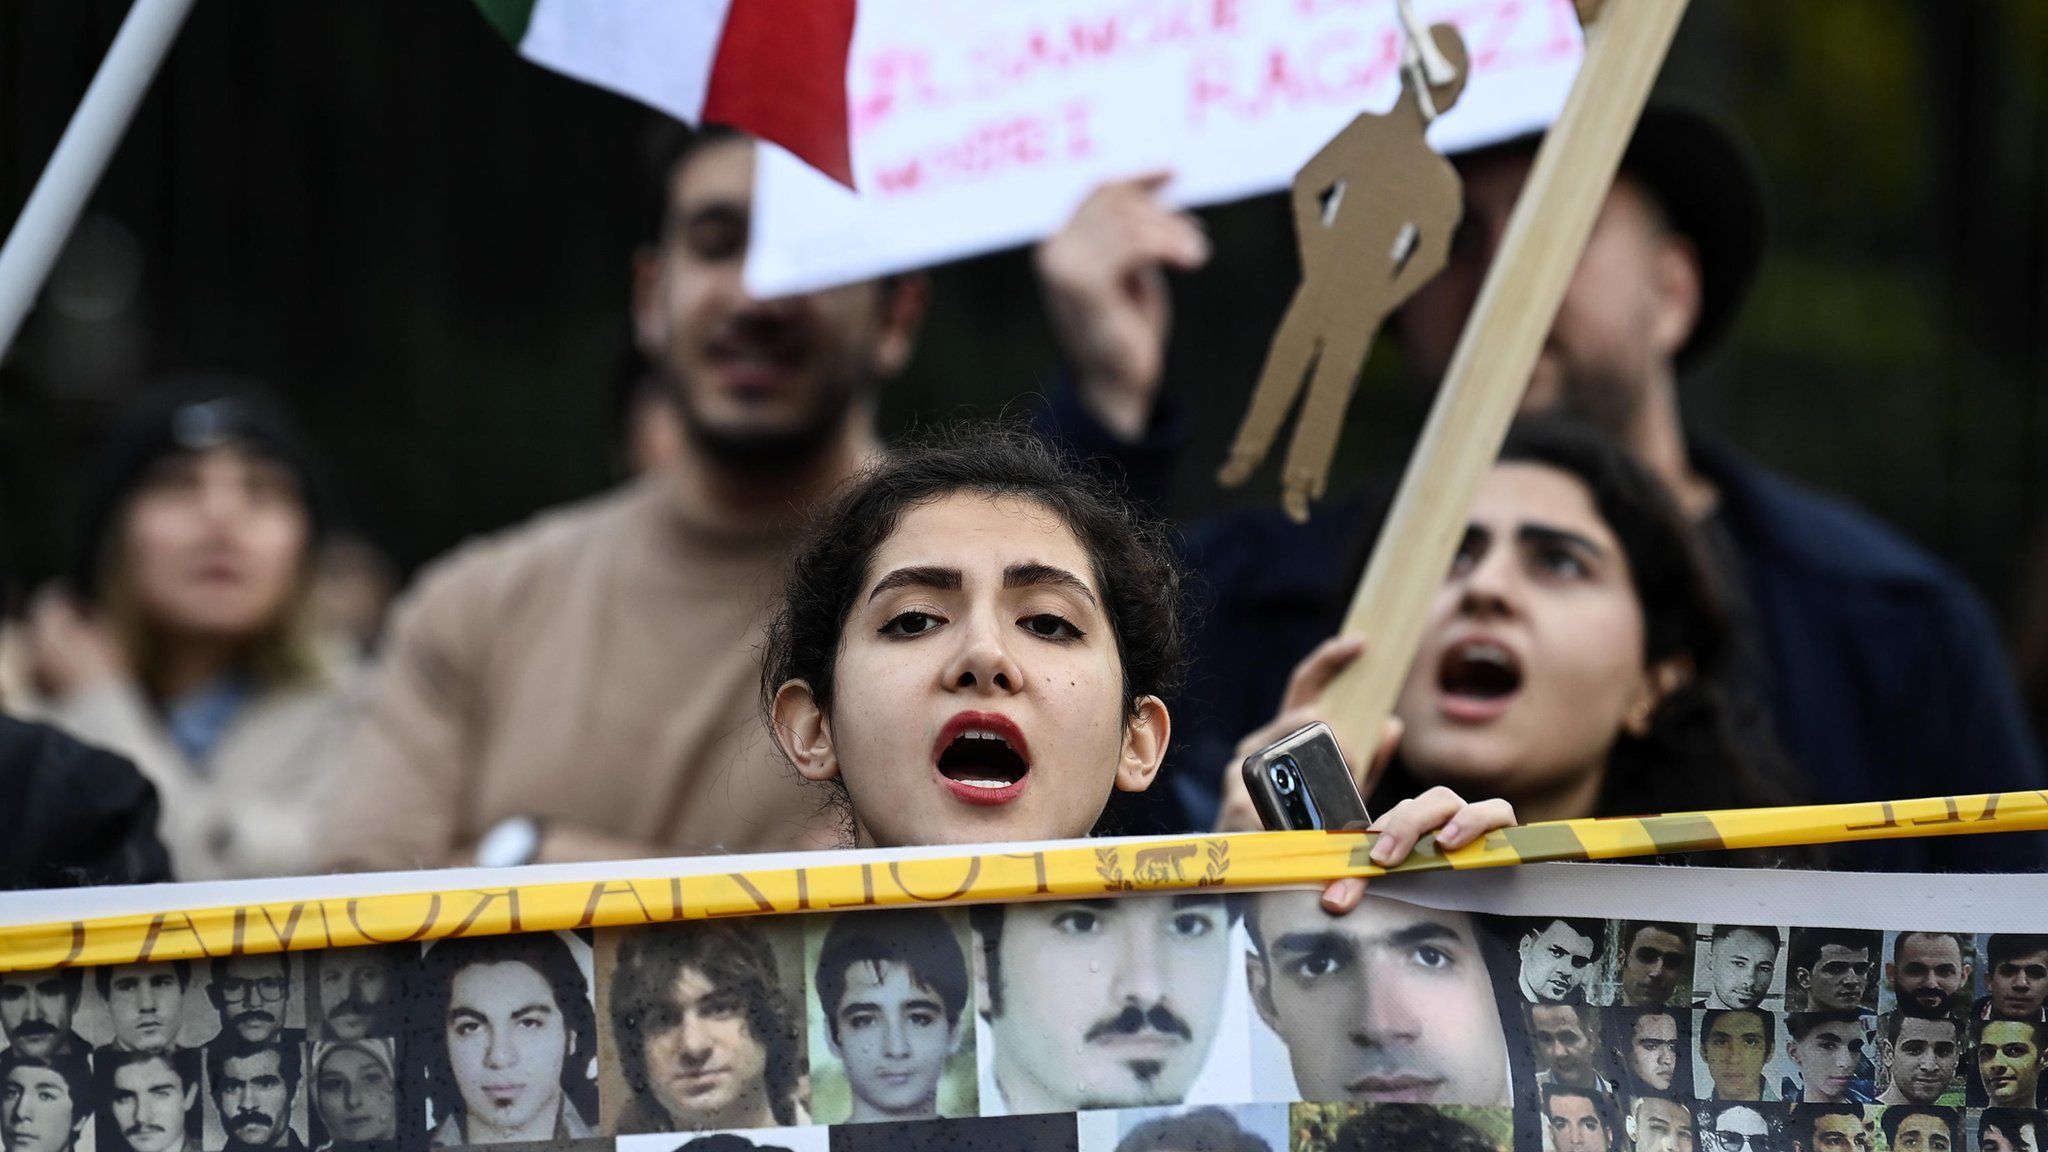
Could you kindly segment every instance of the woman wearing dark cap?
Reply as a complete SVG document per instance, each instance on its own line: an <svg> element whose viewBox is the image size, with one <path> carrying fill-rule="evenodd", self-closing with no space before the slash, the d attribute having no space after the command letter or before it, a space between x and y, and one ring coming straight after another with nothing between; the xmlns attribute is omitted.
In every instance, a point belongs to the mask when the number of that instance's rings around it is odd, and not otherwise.
<svg viewBox="0 0 2048 1152"><path fill-rule="evenodd" d="M131 415L111 436L85 524L73 585L79 598L47 590L31 608L28 634L41 713L81 738L133 758L162 796L161 834L179 879L291 874L309 869L314 819L350 724L349 667L314 637L308 610L310 557L322 523L322 505L310 458L285 414L262 397L234 389L184 389Z"/></svg>

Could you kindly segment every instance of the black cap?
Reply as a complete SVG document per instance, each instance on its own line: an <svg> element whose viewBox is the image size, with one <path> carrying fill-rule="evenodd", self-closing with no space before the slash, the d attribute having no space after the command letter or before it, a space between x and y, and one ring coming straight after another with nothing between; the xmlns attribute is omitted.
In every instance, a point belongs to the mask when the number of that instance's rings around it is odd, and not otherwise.
<svg viewBox="0 0 2048 1152"><path fill-rule="evenodd" d="M221 378L188 378L164 383L156 388L113 427L106 440L90 485L71 575L76 590L97 596L107 539L142 479L154 463L168 456L235 443L282 465L294 474L315 540L326 527L328 507L324 486L311 453L288 412L263 389L244 381Z"/></svg>
<svg viewBox="0 0 2048 1152"><path fill-rule="evenodd" d="M1701 311L1691 334L1676 356L1679 366L1688 367L1709 351L1730 327L1754 281L1768 245L1770 219L1764 179L1753 153L1730 121L1700 101L1671 91L1653 94L1644 109L1621 163L1622 170L1641 182L1658 201L1675 229L1691 240L1698 252L1702 284ZM1544 134L1540 131L1471 149L1452 157L1463 160L1497 152L1533 150Z"/></svg>

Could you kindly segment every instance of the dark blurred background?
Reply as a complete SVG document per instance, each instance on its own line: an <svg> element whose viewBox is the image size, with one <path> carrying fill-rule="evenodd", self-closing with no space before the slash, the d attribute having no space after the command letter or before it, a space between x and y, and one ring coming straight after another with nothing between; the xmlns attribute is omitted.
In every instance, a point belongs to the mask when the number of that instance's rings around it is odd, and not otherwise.
<svg viewBox="0 0 2048 1152"><path fill-rule="evenodd" d="M649 203L639 153L648 115L636 105L526 64L461 0L259 4L200 1L0 379L0 523L10 597L59 568L67 547L77 484L107 413L148 373L223 370L270 381L296 405L341 492L347 519L410 570L464 538L613 482L614 390L625 354L628 263ZM1685 387L1692 422L1795 476L1858 500L1967 572L2018 631L2027 594L2048 582L2025 566L2048 512L2048 5L2036 0L1695 0L1665 78L1718 101L1745 125L1772 183L1778 231L1762 280L1731 340ZM1293 282L1292 238L1282 202L1270 197L1205 212L1218 252L1210 271L1180 285L1170 384L1193 412L1197 433L1174 510L1193 514L1226 501L1209 480ZM938 270L933 314L915 367L889 397L887 428L938 415L994 411L1047 380L1054 356L1026 255L1015 251ZM12 222L127 8L123 0L0 0L0 219ZM1389 472L1403 458L1422 411L1384 348L1354 409L1339 470Z"/></svg>

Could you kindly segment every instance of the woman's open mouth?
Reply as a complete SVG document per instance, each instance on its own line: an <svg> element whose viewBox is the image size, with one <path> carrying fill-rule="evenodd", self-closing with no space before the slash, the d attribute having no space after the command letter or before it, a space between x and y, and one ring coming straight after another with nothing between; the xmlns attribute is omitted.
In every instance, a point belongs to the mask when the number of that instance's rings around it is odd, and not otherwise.
<svg viewBox="0 0 2048 1152"><path fill-rule="evenodd" d="M934 769L951 794L967 803L981 805L1000 805L1015 799L1023 792L1030 770L1029 750L1020 729L1009 719L997 713L963 712L950 719L942 729L934 750Z"/></svg>
<svg viewBox="0 0 2048 1152"><path fill-rule="evenodd" d="M1505 645L1485 638L1472 638L1453 644L1445 650L1438 667L1439 709L1450 720L1476 723L1493 719L1505 712L1522 686L1523 676L1519 657Z"/></svg>

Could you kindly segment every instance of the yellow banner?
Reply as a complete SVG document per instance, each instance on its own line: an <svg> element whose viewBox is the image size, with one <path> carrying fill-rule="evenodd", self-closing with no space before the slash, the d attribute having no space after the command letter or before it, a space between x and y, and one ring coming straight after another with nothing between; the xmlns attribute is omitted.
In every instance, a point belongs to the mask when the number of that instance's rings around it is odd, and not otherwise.
<svg viewBox="0 0 2048 1152"><path fill-rule="evenodd" d="M672 877L519 884L516 869L501 886L206 907L0 928L0 970L13 971L401 943L443 938L890 906L930 906L1177 890L1273 888L1387 874L1367 857L1375 837L1367 833L1296 832L1099 842L1045 849L998 846L957 856L902 859L881 852L862 862L750 869L744 856L729 858L732 869ZM1485 868L1544 861L1607 860L1662 854L1991 832L2048 830L2048 791L1554 822L1507 829L1463 849L1440 853L1428 839L1395 872Z"/></svg>

